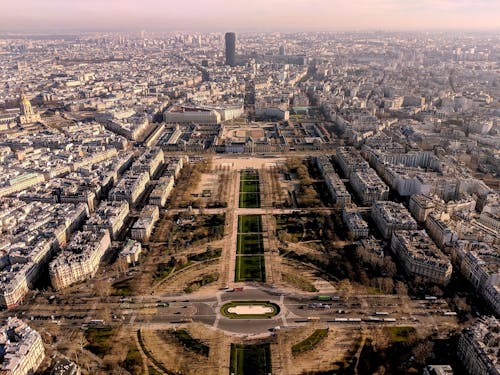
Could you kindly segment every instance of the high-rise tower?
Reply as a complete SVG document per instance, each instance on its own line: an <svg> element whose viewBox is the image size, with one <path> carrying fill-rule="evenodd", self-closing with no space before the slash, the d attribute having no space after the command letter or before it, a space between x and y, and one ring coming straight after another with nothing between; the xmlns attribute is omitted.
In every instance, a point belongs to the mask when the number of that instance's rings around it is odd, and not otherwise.
<svg viewBox="0 0 500 375"><path fill-rule="evenodd" d="M236 34L233 32L229 32L225 34L225 49L226 65L233 66L237 65L236 64Z"/></svg>

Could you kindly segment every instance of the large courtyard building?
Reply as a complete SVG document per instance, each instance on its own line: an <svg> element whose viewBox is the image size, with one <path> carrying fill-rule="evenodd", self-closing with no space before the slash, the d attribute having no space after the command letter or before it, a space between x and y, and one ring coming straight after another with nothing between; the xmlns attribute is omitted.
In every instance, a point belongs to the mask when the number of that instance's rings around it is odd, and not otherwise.
<svg viewBox="0 0 500 375"><path fill-rule="evenodd" d="M142 171L144 172L137 171L137 172L130 170L125 173L122 178L110 192L109 196L110 200L119 202L124 200L125 201L132 205L136 204L139 199L144 192L150 180L150 175L148 171Z"/></svg>
<svg viewBox="0 0 500 375"><path fill-rule="evenodd" d="M429 214L435 210L436 205L432 197L427 195L419 194L415 194L411 196L409 203L409 207L410 211L418 222L425 222Z"/></svg>
<svg viewBox="0 0 500 375"><path fill-rule="evenodd" d="M450 215L446 213L432 212L434 213L429 214L426 220L425 225L430 236L440 248L451 245L454 242L459 239L458 233L454 229L452 225L448 225L451 223Z"/></svg>
<svg viewBox="0 0 500 375"><path fill-rule="evenodd" d="M355 171L365 170L369 168L369 165L353 147L341 147L336 150L335 159L337 163L347 178L350 178L351 174Z"/></svg>
<svg viewBox="0 0 500 375"><path fill-rule="evenodd" d="M192 123L201 124L221 124L222 118L219 112L215 110L198 107L179 106L175 106L164 112L163 117L164 121L168 124L188 124Z"/></svg>
<svg viewBox="0 0 500 375"><path fill-rule="evenodd" d="M154 147L143 150L140 156L133 164L131 168L131 171L138 174L142 172L148 172L150 179L153 179L157 171L163 166L164 162L164 154L161 148L157 147Z"/></svg>

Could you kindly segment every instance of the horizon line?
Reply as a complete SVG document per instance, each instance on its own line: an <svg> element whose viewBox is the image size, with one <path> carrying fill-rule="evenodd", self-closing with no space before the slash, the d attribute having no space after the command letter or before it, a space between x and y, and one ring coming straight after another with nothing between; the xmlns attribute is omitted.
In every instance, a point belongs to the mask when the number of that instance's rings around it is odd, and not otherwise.
<svg viewBox="0 0 500 375"><path fill-rule="evenodd" d="M203 30L197 29L177 28L173 29L149 28L141 27L126 29L128 28L44 28L28 30L4 29L0 28L0 34L28 35L49 33L54 34L83 33L137 33L142 31L152 33L203 33L210 34L230 32L234 32L242 34L254 34L263 33L267 34L278 33L335 33L339 32L346 33L377 32L415 32L419 33L440 32L500 32L500 26L492 27L465 27L461 28L451 27L442 27L420 28L411 27L407 28L385 27L345 28L320 28L316 29L312 28L298 29L252 29L248 28L240 29L236 28L214 29L207 29Z"/></svg>

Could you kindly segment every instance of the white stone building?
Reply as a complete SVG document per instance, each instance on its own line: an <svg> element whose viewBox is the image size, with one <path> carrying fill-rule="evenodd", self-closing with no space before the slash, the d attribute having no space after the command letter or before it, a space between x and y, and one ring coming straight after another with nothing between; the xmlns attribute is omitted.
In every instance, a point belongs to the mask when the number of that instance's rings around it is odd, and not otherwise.
<svg viewBox="0 0 500 375"><path fill-rule="evenodd" d="M5 325L0 328L0 346L2 349L2 355L3 359L0 364L0 374L11 375L30 375L36 372L45 357L44 345L41 337L39 333L31 328L21 320L17 318L9 317Z"/></svg>
<svg viewBox="0 0 500 375"><path fill-rule="evenodd" d="M484 317L471 327L464 330L460 338L458 346L458 355L470 375L500 375L500 323L495 317Z"/></svg>
<svg viewBox="0 0 500 375"><path fill-rule="evenodd" d="M94 232L82 231L74 235L66 249L57 256L49 265L49 273L52 286L57 290L63 289L77 282L83 281L93 277L97 273L101 259L110 246L111 242L109 231L104 230L99 232Z"/></svg>
<svg viewBox="0 0 500 375"><path fill-rule="evenodd" d="M394 231L391 242L391 249L396 255L401 264L407 273L413 277L421 277L424 282L428 282L445 285L449 282L452 272L452 265L448 259L437 247L434 243L424 231L413 230L413 231Z"/></svg>
<svg viewBox="0 0 500 375"><path fill-rule="evenodd" d="M411 215L402 204L389 201L378 201L373 204L371 212L372 217L377 227L385 239L390 239L394 230L417 230L417 224Z"/></svg>

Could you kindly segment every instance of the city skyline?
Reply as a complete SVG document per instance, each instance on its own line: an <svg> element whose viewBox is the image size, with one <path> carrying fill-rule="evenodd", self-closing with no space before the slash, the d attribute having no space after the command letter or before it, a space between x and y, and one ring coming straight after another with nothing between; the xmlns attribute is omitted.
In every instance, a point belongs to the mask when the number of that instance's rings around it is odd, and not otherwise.
<svg viewBox="0 0 500 375"><path fill-rule="evenodd" d="M498 29L498 20L500 16L500 3L494 0L422 0L418 2L410 2L398 0L356 0L352 1L300 0L289 2L282 0L256 0L251 2L237 1L229 3L222 0L203 1L199 0L190 0L179 3L171 1L145 0L140 3L130 0L122 1L72 0L74 1L50 0L42 2L29 0L19 3L12 0L6 0L0 7L0 31L31 32L92 30L113 31L131 31L141 29L156 31L221 31L229 29L239 32L252 31L319 31L384 29L391 30L436 30L465 29L487 30Z"/></svg>
<svg viewBox="0 0 500 375"><path fill-rule="evenodd" d="M154 374L211 375L393 374L500 375L500 23L500 0L141 0L0 0L0 375L135 375Z"/></svg>

